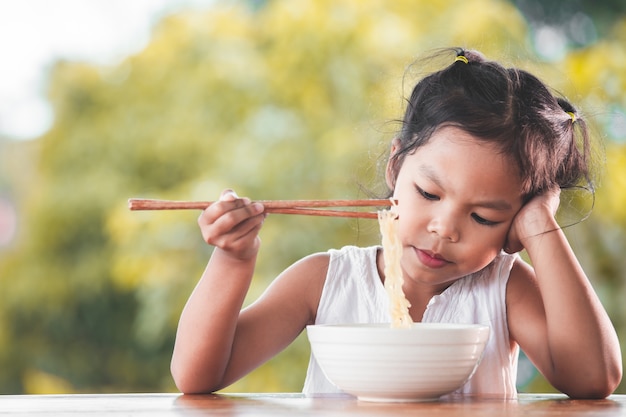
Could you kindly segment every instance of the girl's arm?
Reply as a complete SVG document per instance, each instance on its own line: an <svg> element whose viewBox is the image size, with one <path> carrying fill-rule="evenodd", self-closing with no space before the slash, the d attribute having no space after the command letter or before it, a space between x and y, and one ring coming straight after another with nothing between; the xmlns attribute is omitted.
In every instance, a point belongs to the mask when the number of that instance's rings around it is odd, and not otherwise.
<svg viewBox="0 0 626 417"><path fill-rule="evenodd" d="M285 271L270 287L262 297L243 311L241 309L253 275L260 242L258 234L264 219L263 207L238 198L232 193L224 192L221 200L204 211L198 220L205 240L216 247L201 278L186 304L179 322L171 365L171 371L177 387L184 393L196 393L211 392L225 387L243 376L288 345L313 318L327 266L327 259L321 255L306 258Z"/></svg>
<svg viewBox="0 0 626 417"><path fill-rule="evenodd" d="M515 218L509 237L509 245L519 242L529 255L533 269L520 260L513 267L507 290L507 302L508 320L511 338L516 341L539 370L554 387L572 397L581 398L604 398L613 392L621 380L622 370L620 347L614 327L554 217L559 200L559 191L553 191L537 197L523 207Z"/></svg>

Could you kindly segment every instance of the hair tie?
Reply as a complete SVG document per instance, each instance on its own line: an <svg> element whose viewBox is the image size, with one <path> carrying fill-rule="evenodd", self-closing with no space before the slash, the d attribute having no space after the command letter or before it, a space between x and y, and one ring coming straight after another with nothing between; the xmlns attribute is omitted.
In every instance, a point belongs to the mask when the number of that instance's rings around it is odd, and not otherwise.
<svg viewBox="0 0 626 417"><path fill-rule="evenodd" d="M575 113L573 112L568 112L570 111L566 112L570 117L572 121L572 123L575 123L577 118L576 117Z"/></svg>
<svg viewBox="0 0 626 417"><path fill-rule="evenodd" d="M466 64L470 63L469 62L467 58L463 55L458 55L455 59L454 63L455 62L460 61Z"/></svg>

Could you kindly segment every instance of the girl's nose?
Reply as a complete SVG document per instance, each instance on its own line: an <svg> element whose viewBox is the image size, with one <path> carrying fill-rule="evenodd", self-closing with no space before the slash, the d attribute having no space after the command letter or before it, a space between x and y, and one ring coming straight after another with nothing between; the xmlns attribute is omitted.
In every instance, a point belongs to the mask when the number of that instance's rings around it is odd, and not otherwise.
<svg viewBox="0 0 626 417"><path fill-rule="evenodd" d="M434 216L429 223L427 227L428 232L435 234L441 239L448 240L453 243L459 242L460 234L458 228L456 224L454 215L446 215L443 213L439 213L439 215Z"/></svg>

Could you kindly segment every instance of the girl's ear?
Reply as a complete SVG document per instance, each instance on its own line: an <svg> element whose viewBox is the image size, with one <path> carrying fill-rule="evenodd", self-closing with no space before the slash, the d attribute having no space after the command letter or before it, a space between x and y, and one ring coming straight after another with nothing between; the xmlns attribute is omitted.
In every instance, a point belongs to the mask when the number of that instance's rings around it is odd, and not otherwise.
<svg viewBox="0 0 626 417"><path fill-rule="evenodd" d="M394 157L400 146L400 141L398 138L394 138L391 143L391 147L389 157L387 163L385 175L386 182L390 190L394 191L395 187L396 178L398 173L397 161Z"/></svg>

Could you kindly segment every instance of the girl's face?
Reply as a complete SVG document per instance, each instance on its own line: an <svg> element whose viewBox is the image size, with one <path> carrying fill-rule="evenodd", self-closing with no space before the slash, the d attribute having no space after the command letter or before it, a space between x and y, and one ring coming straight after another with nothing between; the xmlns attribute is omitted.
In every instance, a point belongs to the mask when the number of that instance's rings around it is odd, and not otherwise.
<svg viewBox="0 0 626 417"><path fill-rule="evenodd" d="M478 139L457 127L442 127L434 133L427 144L406 156L396 178L393 197L398 200L399 228L400 237L403 247L402 266L405 276L410 282L434 287L435 291L441 291L457 279L482 269L492 261L504 246L512 220L522 206L521 185L514 163L498 152L493 145ZM388 167L388 183L393 174Z"/></svg>

